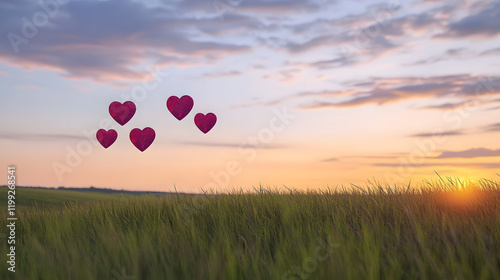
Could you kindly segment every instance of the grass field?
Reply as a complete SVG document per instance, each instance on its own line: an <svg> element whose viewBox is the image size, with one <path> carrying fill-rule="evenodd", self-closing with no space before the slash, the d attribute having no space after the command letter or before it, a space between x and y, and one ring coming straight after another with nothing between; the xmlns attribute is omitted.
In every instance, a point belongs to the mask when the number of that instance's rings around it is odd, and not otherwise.
<svg viewBox="0 0 500 280"><path fill-rule="evenodd" d="M16 227L16 273L7 270L6 211L7 188L2 187L0 197L2 218L0 224L3 241L0 246L3 258L0 267L0 279L205 279L500 279L500 184L488 180L465 184L451 180L421 184L419 190L403 188L399 190L373 187L367 192L326 191L322 192L269 191L265 190L252 194L240 193L192 196L181 195L149 196L116 195L70 191L17 188L16 195L18 220Z"/></svg>

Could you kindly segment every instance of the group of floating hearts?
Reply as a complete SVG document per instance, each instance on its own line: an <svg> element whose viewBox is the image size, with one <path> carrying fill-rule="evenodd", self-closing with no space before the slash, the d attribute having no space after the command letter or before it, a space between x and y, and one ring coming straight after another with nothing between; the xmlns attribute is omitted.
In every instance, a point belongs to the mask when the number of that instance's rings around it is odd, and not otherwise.
<svg viewBox="0 0 500 280"><path fill-rule="evenodd" d="M186 117L192 110L194 103L193 99L189 95L185 95L180 98L173 96L169 97L166 104L167 108L174 117L180 121ZM134 103L129 101L122 103L115 101L110 104L109 108L109 112L112 118L119 124L123 126L133 117L136 111L136 107ZM146 150L154 141L156 134L153 128L147 127L143 129L135 128L130 132L129 137L133 145L142 152ZM206 114L198 113L194 116L194 121L199 130L206 134L213 128L217 120L216 114L210 113ZM99 129L96 134L97 141L105 148L109 148L116 140L119 134L114 129L104 130L106 129Z"/></svg>

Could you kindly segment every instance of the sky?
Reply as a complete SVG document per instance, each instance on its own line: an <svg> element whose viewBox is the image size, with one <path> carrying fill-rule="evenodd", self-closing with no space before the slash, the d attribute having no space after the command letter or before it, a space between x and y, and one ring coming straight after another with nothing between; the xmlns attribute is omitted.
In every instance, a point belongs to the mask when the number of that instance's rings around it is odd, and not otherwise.
<svg viewBox="0 0 500 280"><path fill-rule="evenodd" d="M244 0L137 1L127 0L19 0L0 2L0 166L16 165L18 185L54 187L99 187L132 190L199 192L205 190L229 191L235 189L251 189L260 185L280 188L313 189L367 184L368 180L403 185L425 179L433 180L439 175L469 179L498 178L500 166L500 1L450 1ZM188 95L194 99L194 108L185 119L178 121L167 110L166 101L169 97ZM117 124L107 110L113 101L133 101L137 108L134 117L124 126ZM157 135L151 146L142 153L128 139L131 129L152 127ZM217 123L207 135L199 131L194 122L195 113L216 113ZM116 142L105 150L96 139L98 129L116 129L118 136Z"/></svg>

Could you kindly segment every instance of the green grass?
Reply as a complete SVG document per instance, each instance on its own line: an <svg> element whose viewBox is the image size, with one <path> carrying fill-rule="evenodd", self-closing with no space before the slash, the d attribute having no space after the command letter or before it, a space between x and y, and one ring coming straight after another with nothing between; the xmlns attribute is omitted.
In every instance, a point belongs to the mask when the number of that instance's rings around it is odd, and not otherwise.
<svg viewBox="0 0 500 280"><path fill-rule="evenodd" d="M0 279L272 279L500 279L500 184L488 180L469 185L463 190L456 190L463 185L457 181L426 183L418 189L393 189L374 186L365 193L360 191L288 192L261 190L255 194L240 193L196 196L168 195L162 197L105 195L52 190L18 189L16 199L25 204L18 211L16 250L16 273L7 271L6 255L8 245L2 241L0 247L4 261L0 262ZM6 188L2 188L2 204L5 209ZM5 230L7 221L2 217L0 227Z"/></svg>
<svg viewBox="0 0 500 280"><path fill-rule="evenodd" d="M63 208L66 204L94 202L100 200L110 200L122 197L120 194L110 194L95 192L88 192L72 191L57 189L29 188L16 188L16 209L23 211L33 210L33 207L39 207L43 208L47 206ZM8 190L6 186L1 186L0 189L0 205L2 206L7 205L7 192ZM0 211L6 211L7 206L1 208Z"/></svg>

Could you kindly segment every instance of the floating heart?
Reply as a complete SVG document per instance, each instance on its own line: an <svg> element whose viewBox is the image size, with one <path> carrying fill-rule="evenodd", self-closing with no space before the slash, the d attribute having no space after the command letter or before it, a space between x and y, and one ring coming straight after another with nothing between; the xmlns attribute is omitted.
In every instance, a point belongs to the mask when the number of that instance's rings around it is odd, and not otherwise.
<svg viewBox="0 0 500 280"><path fill-rule="evenodd" d="M148 127L147 127L142 130L141 130L137 128L133 129L130 133L130 139L134 146L142 152L148 148L153 142L155 138L155 132L152 128Z"/></svg>
<svg viewBox="0 0 500 280"><path fill-rule="evenodd" d="M110 104L109 108L109 112L113 119L118 123L123 126L125 124L133 117L136 111L136 107L134 103L130 101L126 101L125 103L121 104L120 102L116 101Z"/></svg>
<svg viewBox="0 0 500 280"><path fill-rule="evenodd" d="M116 131L113 129L111 129L107 131L103 129L99 129L96 134L96 137L100 144L105 148L107 148L113 144L116 140L118 135Z"/></svg>
<svg viewBox="0 0 500 280"><path fill-rule="evenodd" d="M215 114L211 113L209 113L205 115L201 113L196 114L196 115L194 120L196 125L202 132L206 134L208 132L213 128L217 120L217 118Z"/></svg>
<svg viewBox="0 0 500 280"><path fill-rule="evenodd" d="M179 121L183 119L183 118L187 116L193 107L194 103L193 99L189 96L185 95L180 98L176 97L178 96L173 96L169 97L166 104L168 109L174 117L176 117Z"/></svg>

